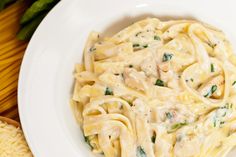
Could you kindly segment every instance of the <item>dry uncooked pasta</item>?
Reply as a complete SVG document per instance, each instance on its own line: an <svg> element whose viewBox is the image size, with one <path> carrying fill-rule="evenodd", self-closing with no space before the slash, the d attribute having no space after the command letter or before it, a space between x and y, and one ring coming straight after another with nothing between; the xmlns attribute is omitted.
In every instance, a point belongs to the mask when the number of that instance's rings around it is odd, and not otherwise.
<svg viewBox="0 0 236 157"><path fill-rule="evenodd" d="M94 153L103 153L105 157L214 157L224 157L236 144L236 58L229 42L223 32L211 26L195 21L182 20L172 21L161 21L155 18L149 18L137 22L119 32L111 37L99 37L98 33L92 32L89 37L84 50L83 63L76 65L74 96L71 101L76 118L81 125L86 140Z"/></svg>

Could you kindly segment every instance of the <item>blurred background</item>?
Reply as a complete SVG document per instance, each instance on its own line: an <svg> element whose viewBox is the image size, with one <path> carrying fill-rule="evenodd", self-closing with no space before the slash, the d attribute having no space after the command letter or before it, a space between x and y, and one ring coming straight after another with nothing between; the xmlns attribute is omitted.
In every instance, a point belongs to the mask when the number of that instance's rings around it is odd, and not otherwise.
<svg viewBox="0 0 236 157"><path fill-rule="evenodd" d="M17 89L19 72L23 56L29 40L36 29L40 23L47 14L60 0L0 0L0 116L7 117L19 121L19 118L17 104Z"/></svg>

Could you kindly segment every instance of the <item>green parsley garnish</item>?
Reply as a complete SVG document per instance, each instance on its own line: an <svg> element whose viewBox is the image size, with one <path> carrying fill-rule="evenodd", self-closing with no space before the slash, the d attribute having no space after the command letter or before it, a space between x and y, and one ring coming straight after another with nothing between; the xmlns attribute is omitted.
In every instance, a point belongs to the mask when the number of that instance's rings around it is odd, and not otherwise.
<svg viewBox="0 0 236 157"><path fill-rule="evenodd" d="M232 84L233 87L236 83L236 82L235 80Z"/></svg>
<svg viewBox="0 0 236 157"><path fill-rule="evenodd" d="M215 72L215 69L213 64L211 62L211 72Z"/></svg>
<svg viewBox="0 0 236 157"><path fill-rule="evenodd" d="M142 147L140 146L138 146L137 149L136 156L139 157L146 157L146 153Z"/></svg>
<svg viewBox="0 0 236 157"><path fill-rule="evenodd" d="M155 35L154 38L154 40L161 40L159 36Z"/></svg>
<svg viewBox="0 0 236 157"><path fill-rule="evenodd" d="M148 47L147 43L146 45L143 45L143 48L147 48Z"/></svg>
<svg viewBox="0 0 236 157"><path fill-rule="evenodd" d="M154 132L152 137L151 138L152 143L155 143L156 139L156 133Z"/></svg>
<svg viewBox="0 0 236 157"><path fill-rule="evenodd" d="M163 81L159 79L157 79L155 85L160 86L164 86L164 81Z"/></svg>
<svg viewBox="0 0 236 157"><path fill-rule="evenodd" d="M139 47L141 45L139 44L133 44L133 47Z"/></svg>
<svg viewBox="0 0 236 157"><path fill-rule="evenodd" d="M84 136L84 138L85 142L89 145L91 149L93 149L92 144L91 146L89 136Z"/></svg>
<svg viewBox="0 0 236 157"><path fill-rule="evenodd" d="M228 112L223 112L225 113L221 116L224 117L225 117L227 113Z"/></svg>
<svg viewBox="0 0 236 157"><path fill-rule="evenodd" d="M203 96L205 97L210 97L217 89L217 85L213 85L210 90L206 95Z"/></svg>
<svg viewBox="0 0 236 157"><path fill-rule="evenodd" d="M180 122L182 123L177 123L172 125L171 127L171 131L170 129L167 133L171 133L186 125L187 125L187 122L182 122L184 123Z"/></svg>
<svg viewBox="0 0 236 157"><path fill-rule="evenodd" d="M190 79L193 83L194 79L193 78Z"/></svg>
<svg viewBox="0 0 236 157"><path fill-rule="evenodd" d="M169 112L168 112L166 113L165 114L168 119L170 119L174 116Z"/></svg>
<svg viewBox="0 0 236 157"><path fill-rule="evenodd" d="M215 128L216 126L216 118L214 118L213 125Z"/></svg>
<svg viewBox="0 0 236 157"><path fill-rule="evenodd" d="M173 54L165 53L164 54L162 60L164 62L171 60L173 56Z"/></svg>
<svg viewBox="0 0 236 157"><path fill-rule="evenodd" d="M143 32L138 32L138 34L137 32L135 36L137 37L138 35L142 33Z"/></svg>
<svg viewBox="0 0 236 157"><path fill-rule="evenodd" d="M94 47L92 47L88 50L91 52L96 51L96 48Z"/></svg>
<svg viewBox="0 0 236 157"><path fill-rule="evenodd" d="M206 43L212 48L214 48L218 45L217 44L209 42Z"/></svg>
<svg viewBox="0 0 236 157"><path fill-rule="evenodd" d="M113 95L113 92L111 88L107 87L105 91L105 95Z"/></svg>
<svg viewBox="0 0 236 157"><path fill-rule="evenodd" d="M129 65L129 68L133 68L133 65Z"/></svg>

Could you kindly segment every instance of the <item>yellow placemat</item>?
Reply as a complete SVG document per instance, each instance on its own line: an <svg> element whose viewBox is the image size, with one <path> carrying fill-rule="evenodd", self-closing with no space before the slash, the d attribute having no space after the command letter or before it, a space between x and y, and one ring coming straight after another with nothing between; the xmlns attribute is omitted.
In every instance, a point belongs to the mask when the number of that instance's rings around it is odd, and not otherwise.
<svg viewBox="0 0 236 157"><path fill-rule="evenodd" d="M25 9L26 9L27 3L23 1L14 4L10 6L4 10L0 12L0 116L7 117L19 121L18 111L17 104L17 87L19 71L21 63L25 50L27 46L27 42L20 41L15 38L16 34L19 28L19 21Z"/></svg>

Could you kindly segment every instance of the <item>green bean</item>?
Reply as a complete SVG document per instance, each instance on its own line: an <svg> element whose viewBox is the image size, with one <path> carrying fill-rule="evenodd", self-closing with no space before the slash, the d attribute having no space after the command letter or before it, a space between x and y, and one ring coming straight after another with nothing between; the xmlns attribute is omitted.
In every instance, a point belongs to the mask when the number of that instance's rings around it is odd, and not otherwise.
<svg viewBox="0 0 236 157"><path fill-rule="evenodd" d="M10 3L16 1L14 0L0 0L0 11L4 9L6 5L8 5Z"/></svg>
<svg viewBox="0 0 236 157"><path fill-rule="evenodd" d="M33 20L29 23L24 26L17 35L17 38L20 40L26 40L30 39L36 29L43 19L47 14L48 13L44 13L38 16Z"/></svg>
<svg viewBox="0 0 236 157"><path fill-rule="evenodd" d="M41 13L44 11L48 11L60 0L38 0L34 2L30 8L28 8L21 19L20 23L22 24L22 25L27 23L28 22L29 22L36 17Z"/></svg>

